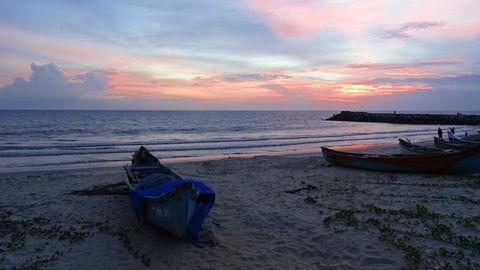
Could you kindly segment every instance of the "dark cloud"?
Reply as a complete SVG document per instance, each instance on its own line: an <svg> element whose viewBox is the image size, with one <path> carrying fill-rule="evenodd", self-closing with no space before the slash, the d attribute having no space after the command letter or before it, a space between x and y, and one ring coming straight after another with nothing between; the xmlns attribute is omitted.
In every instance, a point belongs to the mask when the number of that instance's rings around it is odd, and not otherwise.
<svg viewBox="0 0 480 270"><path fill-rule="evenodd" d="M372 96L369 100L365 100L365 106L372 109L383 110L400 109L404 110L423 111L478 111L480 102L480 74L468 75L435 77L408 79L380 78L364 83L392 83L396 84L409 83L419 83L427 85L432 88L427 91L402 92L389 96Z"/></svg>
<svg viewBox="0 0 480 270"><path fill-rule="evenodd" d="M97 70L87 72L76 76L72 78L68 78L56 65L52 63L44 65L39 65L32 63L31 68L32 72L28 80L21 78L16 78L11 84L0 88L0 98L51 98L55 99L64 98L88 98L94 96L107 89L107 74L105 71Z"/></svg>
<svg viewBox="0 0 480 270"><path fill-rule="evenodd" d="M295 98L299 95L293 90L278 84L264 84L266 85L262 85L263 88L271 90L282 96L293 98Z"/></svg>
<svg viewBox="0 0 480 270"><path fill-rule="evenodd" d="M428 84L432 88L427 91L418 91L411 93L401 93L388 97L380 97L371 99L371 103L382 104L381 106L392 106L392 108L400 108L408 110L419 110L464 111L473 110L478 111L478 104L480 104L480 74L473 74L469 75L450 76L438 77L433 77L397 80L388 78L374 80L376 81L401 83L403 82Z"/></svg>
<svg viewBox="0 0 480 270"><path fill-rule="evenodd" d="M415 64L413 65L419 67L426 66L450 66L462 64L463 63L459 61L449 60L433 60L431 61L423 61Z"/></svg>
<svg viewBox="0 0 480 270"><path fill-rule="evenodd" d="M423 21L419 22L411 22L405 23L401 25L398 28L390 30L385 31L379 34L378 37L384 39L404 39L411 38L413 35L412 31L413 32L419 30L431 28L444 26L446 24L443 22L436 22Z"/></svg>
<svg viewBox="0 0 480 270"><path fill-rule="evenodd" d="M221 78L226 81L231 82L252 81L268 81L278 79L286 79L291 78L291 76L280 73L247 73L245 74L231 74L225 75Z"/></svg>
<svg viewBox="0 0 480 270"><path fill-rule="evenodd" d="M389 78L377 78L368 82L381 83L423 83L428 84L435 88L442 89L455 92L456 91L462 89L476 90L480 91L480 74L467 74L469 75L450 76L432 77L410 78L403 79Z"/></svg>
<svg viewBox="0 0 480 270"><path fill-rule="evenodd" d="M231 74L225 75L223 76L223 80L230 82L252 81L262 81L264 80L264 76L262 74L258 74L252 73L254 74Z"/></svg>

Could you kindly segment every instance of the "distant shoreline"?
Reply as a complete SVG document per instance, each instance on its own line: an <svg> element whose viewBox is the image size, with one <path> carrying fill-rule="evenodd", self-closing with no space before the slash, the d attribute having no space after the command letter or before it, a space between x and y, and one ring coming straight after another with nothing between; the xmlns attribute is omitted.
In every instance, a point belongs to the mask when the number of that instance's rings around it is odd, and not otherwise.
<svg viewBox="0 0 480 270"><path fill-rule="evenodd" d="M0 108L0 112L24 112L37 111L60 112L68 111L81 112L116 112L120 111L131 112L328 112L335 113L341 110L304 109L306 110L298 109L286 110L270 109L272 110L267 109L263 110L259 109L130 109L126 108L110 109L95 109L75 108L69 109L63 108L54 108L50 109L42 108L20 108L16 109L8 108ZM443 111L435 110L427 110L423 111L417 110L398 110L398 112L405 114L436 114L443 113L447 115L452 115L458 112L465 114L480 115L480 111L476 110L447 110ZM367 110L368 113L388 113L384 110Z"/></svg>
<svg viewBox="0 0 480 270"><path fill-rule="evenodd" d="M325 120L332 121L368 122L382 123L403 124L435 125L433 124L444 125L480 125L480 115L451 114L411 114L389 113L375 113L363 112L343 111L340 113L335 115Z"/></svg>

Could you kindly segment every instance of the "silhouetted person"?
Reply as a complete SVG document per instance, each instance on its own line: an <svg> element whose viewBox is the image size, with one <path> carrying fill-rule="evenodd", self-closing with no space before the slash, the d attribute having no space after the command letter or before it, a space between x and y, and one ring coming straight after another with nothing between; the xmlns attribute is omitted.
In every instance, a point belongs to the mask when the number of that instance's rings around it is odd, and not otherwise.
<svg viewBox="0 0 480 270"><path fill-rule="evenodd" d="M455 127L451 127L450 130L452 134L455 134Z"/></svg>
<svg viewBox="0 0 480 270"><path fill-rule="evenodd" d="M443 140L443 132L441 128L439 127L437 130L437 131L439 138L442 138Z"/></svg>

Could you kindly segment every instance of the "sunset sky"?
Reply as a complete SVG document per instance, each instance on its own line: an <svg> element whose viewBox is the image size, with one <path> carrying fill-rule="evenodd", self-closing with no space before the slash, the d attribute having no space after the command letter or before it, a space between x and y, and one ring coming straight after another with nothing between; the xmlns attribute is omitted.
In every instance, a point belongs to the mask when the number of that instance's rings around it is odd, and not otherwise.
<svg viewBox="0 0 480 270"><path fill-rule="evenodd" d="M342 109L385 110L480 110L480 0L451 0L287 1L280 0L198 1L165 0L161 1L15 1L5 0L0 2L0 109L210 109L281 110L338 110Z"/></svg>

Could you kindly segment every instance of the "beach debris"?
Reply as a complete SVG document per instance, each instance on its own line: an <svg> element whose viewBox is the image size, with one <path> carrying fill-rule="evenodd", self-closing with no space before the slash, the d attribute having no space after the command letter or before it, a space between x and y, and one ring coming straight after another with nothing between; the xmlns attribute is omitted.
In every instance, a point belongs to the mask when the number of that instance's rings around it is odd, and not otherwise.
<svg viewBox="0 0 480 270"><path fill-rule="evenodd" d="M310 204L314 204L318 202L318 196L313 197L311 196L307 196L304 200L305 203Z"/></svg>
<svg viewBox="0 0 480 270"><path fill-rule="evenodd" d="M218 242L213 232L214 231L207 231L206 234L207 241L211 246L215 246L219 243Z"/></svg>
<svg viewBox="0 0 480 270"><path fill-rule="evenodd" d="M423 205L417 204L412 208L388 209L372 204L366 204L364 209L341 209L324 219L325 226L329 227L334 223L352 227L358 230L364 230L371 231L371 227L378 228L378 240L389 243L394 247L402 251L409 266L413 268L438 266L442 269L479 269L480 265L474 258L480 254L480 238L473 234L455 228L455 224L463 224L464 228L478 232L477 225L480 221L480 216L474 216L465 218L433 212ZM425 241L435 241L444 244L436 247L430 247L419 244ZM337 233L345 232L345 229L334 227L332 232ZM447 222L452 219L458 221L454 223ZM447 248L446 245L452 246L456 249ZM362 214L368 217L361 218ZM372 218L372 214L377 216Z"/></svg>
<svg viewBox="0 0 480 270"><path fill-rule="evenodd" d="M41 269L45 267L43 266L52 261L54 261L58 259L65 254L64 253L63 251L56 250L58 251L53 252L53 253L36 256L34 259L29 259L21 265L18 267L13 268L15 269Z"/></svg>
<svg viewBox="0 0 480 270"><path fill-rule="evenodd" d="M17 252L26 246L33 239L41 239L35 250L35 254L41 254L46 246L52 245L55 242L67 241L70 243L80 242L93 235L90 231L85 230L72 226L66 227L55 224L52 225L49 219L42 217L29 217L19 216L14 212L0 208L0 252ZM52 261L56 260L63 255L63 251L57 251L53 253L39 255L34 258L28 259L19 266L18 269L35 269L44 268L44 265Z"/></svg>
<svg viewBox="0 0 480 270"><path fill-rule="evenodd" d="M129 195L129 191L124 182L120 182L118 183L102 185L95 185L90 188L86 189L72 191L67 194L71 195L86 196L110 195Z"/></svg>
<svg viewBox="0 0 480 270"><path fill-rule="evenodd" d="M310 184L306 184L308 185L305 187L300 188L291 190L283 191L286 193L291 194L295 194L299 192L307 190L308 191L318 190L318 187Z"/></svg>
<svg viewBox="0 0 480 270"><path fill-rule="evenodd" d="M221 224L214 219L211 220L212 224L216 225L217 227L221 227Z"/></svg>
<svg viewBox="0 0 480 270"><path fill-rule="evenodd" d="M359 219L357 218L352 210L344 210L342 209L334 214L334 215L326 217L323 222L327 227L331 224L335 222L342 223L346 225L356 225L359 223Z"/></svg>

